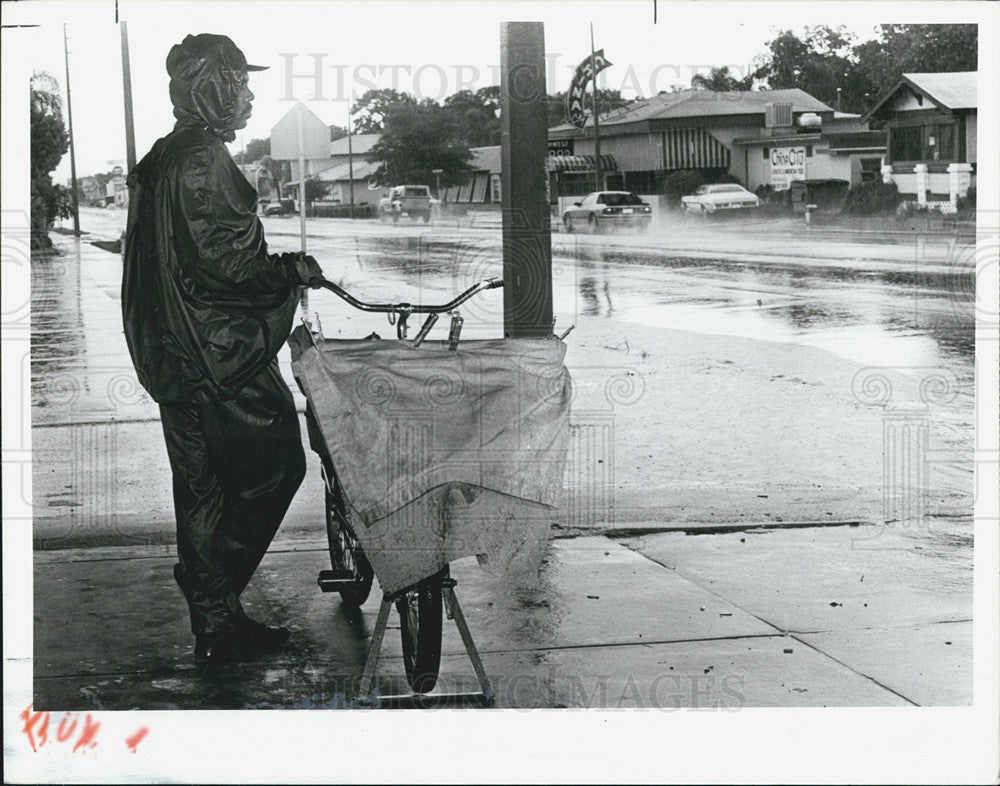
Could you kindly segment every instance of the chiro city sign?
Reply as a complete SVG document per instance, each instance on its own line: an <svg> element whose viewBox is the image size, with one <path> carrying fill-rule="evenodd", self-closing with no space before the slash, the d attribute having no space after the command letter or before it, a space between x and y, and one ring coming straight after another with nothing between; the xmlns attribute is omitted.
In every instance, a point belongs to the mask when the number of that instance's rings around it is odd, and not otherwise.
<svg viewBox="0 0 1000 786"><path fill-rule="evenodd" d="M806 152L805 147L777 147L770 150L771 185L776 190L788 189L792 180L802 180L806 178L805 168Z"/></svg>

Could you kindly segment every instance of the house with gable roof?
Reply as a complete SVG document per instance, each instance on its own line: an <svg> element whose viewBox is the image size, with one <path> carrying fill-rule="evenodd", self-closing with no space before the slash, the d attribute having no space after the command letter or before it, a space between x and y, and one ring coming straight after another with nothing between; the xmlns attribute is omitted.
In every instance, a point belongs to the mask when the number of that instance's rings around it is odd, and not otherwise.
<svg viewBox="0 0 1000 786"><path fill-rule="evenodd" d="M900 192L922 205L935 205L947 211L954 210L958 198L963 196L975 185L977 153L977 72L947 72L943 73L908 73L903 75L894 86L881 96L862 118L872 125L887 130L887 155L882 170L883 182L896 182Z"/></svg>

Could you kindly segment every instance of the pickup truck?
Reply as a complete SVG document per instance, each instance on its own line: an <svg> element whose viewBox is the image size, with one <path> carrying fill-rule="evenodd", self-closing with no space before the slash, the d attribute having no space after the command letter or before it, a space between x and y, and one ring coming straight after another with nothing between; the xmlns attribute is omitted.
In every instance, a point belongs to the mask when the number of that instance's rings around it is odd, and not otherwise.
<svg viewBox="0 0 1000 786"><path fill-rule="evenodd" d="M378 212L380 220L384 222L390 220L397 223L401 216L407 216L415 220L420 218L426 223L430 222L431 212L431 197L429 187L422 185L404 185L394 187L379 202Z"/></svg>

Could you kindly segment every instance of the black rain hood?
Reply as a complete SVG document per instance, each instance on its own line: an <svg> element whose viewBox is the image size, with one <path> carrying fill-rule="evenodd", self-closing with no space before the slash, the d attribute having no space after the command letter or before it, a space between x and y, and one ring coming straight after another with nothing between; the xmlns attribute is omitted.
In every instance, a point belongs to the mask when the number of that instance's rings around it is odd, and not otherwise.
<svg viewBox="0 0 1000 786"><path fill-rule="evenodd" d="M182 42L172 47L166 59L166 67L170 78L169 91L178 127L195 126L205 128L229 143L235 139L239 95L246 81L247 71L264 69L259 66L248 65L244 54L227 36L213 34L187 35Z"/></svg>
<svg viewBox="0 0 1000 786"><path fill-rule="evenodd" d="M253 68L229 39L220 35L187 36L168 56L172 93L184 96L180 104L174 97L178 122L129 173L130 201L123 262L122 301L124 332L140 383L158 403L185 405L197 401L231 399L270 364L291 331L301 282L295 267L295 254L270 254L257 213L257 192L233 161L219 132L230 125L236 95L235 76Z"/></svg>

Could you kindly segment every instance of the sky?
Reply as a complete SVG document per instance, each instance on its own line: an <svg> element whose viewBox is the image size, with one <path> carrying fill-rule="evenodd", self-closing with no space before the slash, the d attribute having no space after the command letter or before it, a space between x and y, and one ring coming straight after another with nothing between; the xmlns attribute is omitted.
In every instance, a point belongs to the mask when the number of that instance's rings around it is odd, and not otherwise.
<svg viewBox="0 0 1000 786"><path fill-rule="evenodd" d="M248 140L270 136L270 130L299 98L327 124L347 125L348 99L373 86L389 87L440 100L460 89L499 84L499 22L513 20L544 21L548 92L565 91L576 65L590 53L590 22L594 25L595 44L614 65L602 74L606 88L620 89L626 97L648 96L676 85L689 86L691 75L725 64L738 76L767 51L766 43L781 29L801 30L805 25L843 25L862 40L874 37L876 24L897 21L957 21L965 4L944 4L780 2L776 3L673 2L658 0L654 22L654 0L558 0L496 3L467 0L384 2L266 2L259 0L187 3L119 1L117 10L128 29L137 150L139 157L173 126L164 62L168 50L190 32L227 33L244 51L250 62L270 66L270 70L251 75L255 114L231 148L235 152ZM125 158L121 47L115 2L62 1L4 4L4 23L41 23L41 28L18 30L17 39L32 67L50 72L65 90L63 22L69 38L73 120L78 177L104 171ZM58 183L69 179L68 154L53 175ZM322 76L318 91L315 76L317 65Z"/></svg>

